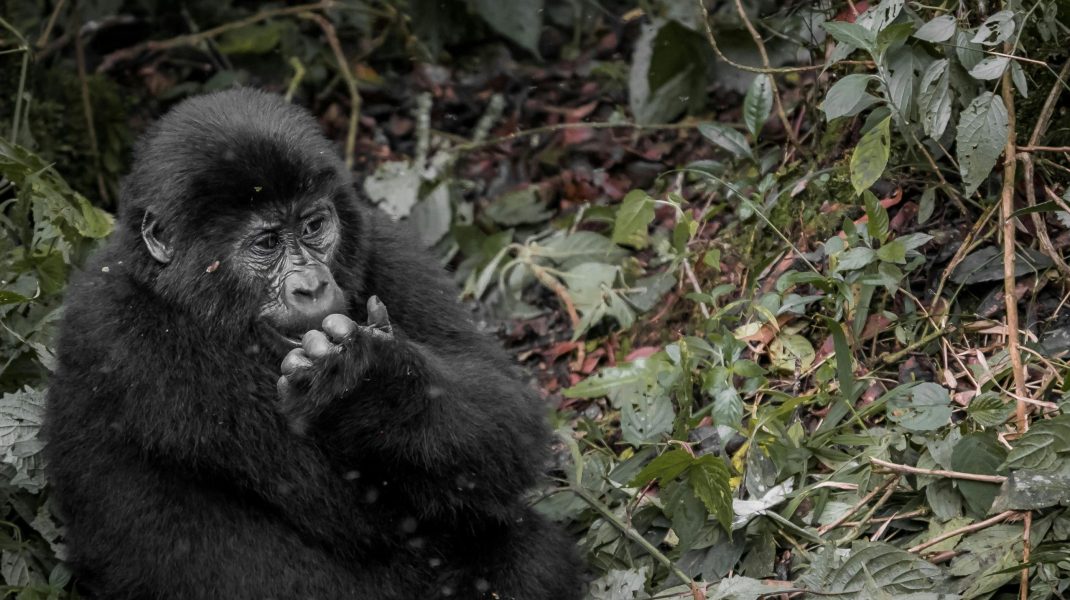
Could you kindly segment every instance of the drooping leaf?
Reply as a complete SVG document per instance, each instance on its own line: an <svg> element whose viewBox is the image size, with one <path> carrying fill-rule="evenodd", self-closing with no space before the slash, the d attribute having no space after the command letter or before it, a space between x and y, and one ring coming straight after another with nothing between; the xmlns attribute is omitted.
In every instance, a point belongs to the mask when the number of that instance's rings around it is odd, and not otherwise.
<svg viewBox="0 0 1070 600"><path fill-rule="evenodd" d="M1007 456L1007 451L996 439L994 433L983 433L979 432L966 435L955 445L951 460L952 470L962 472L986 475L998 475L999 468ZM994 499L1000 490L998 484L968 480L960 480L955 482L961 492L968 508L975 516L982 516L988 513Z"/></svg>
<svg viewBox="0 0 1070 600"><path fill-rule="evenodd" d="M737 131L725 125L718 123L709 122L698 125L698 129L701 134L713 143L740 158L751 156L751 148L745 137Z"/></svg>
<svg viewBox="0 0 1070 600"><path fill-rule="evenodd" d="M942 135L950 119L952 111L951 94L949 86L949 60L941 59L932 63L923 74L920 81L917 101L919 114L925 133L932 138L937 139Z"/></svg>
<svg viewBox="0 0 1070 600"><path fill-rule="evenodd" d="M873 51L876 43L876 33L856 23L848 23L837 21L827 21L821 24L821 25L833 38L842 43L871 52Z"/></svg>
<svg viewBox="0 0 1070 600"><path fill-rule="evenodd" d="M764 124L770 116L773 106L773 93L769 74L757 74L751 84L744 99L743 112L744 122L752 135L757 138Z"/></svg>
<svg viewBox="0 0 1070 600"><path fill-rule="evenodd" d="M992 80L1000 78L1010 61L1009 57L999 56L993 56L984 59L971 69L968 73L974 78L980 80Z"/></svg>
<svg viewBox="0 0 1070 600"><path fill-rule="evenodd" d="M851 182L856 194L861 194L876 182L884 172L889 158L890 150L890 117L887 117L867 132L862 138L852 154L850 162L850 174Z"/></svg>
<svg viewBox="0 0 1070 600"><path fill-rule="evenodd" d="M1008 129L1008 114L1002 98L990 92L985 92L973 100L960 116L956 140L956 156L959 163L965 194L970 196L990 174L1007 141Z"/></svg>
<svg viewBox="0 0 1070 600"><path fill-rule="evenodd" d="M866 74L851 74L840 79L830 88L822 104L822 109L825 113L826 119L830 121L843 116L854 116L879 100L865 91L873 76Z"/></svg>
<svg viewBox="0 0 1070 600"><path fill-rule="evenodd" d="M702 501L709 513L714 516L727 533L732 531L732 487L730 483L730 472L721 459L715 456L706 454L698 458L688 470L688 481L694 494Z"/></svg>

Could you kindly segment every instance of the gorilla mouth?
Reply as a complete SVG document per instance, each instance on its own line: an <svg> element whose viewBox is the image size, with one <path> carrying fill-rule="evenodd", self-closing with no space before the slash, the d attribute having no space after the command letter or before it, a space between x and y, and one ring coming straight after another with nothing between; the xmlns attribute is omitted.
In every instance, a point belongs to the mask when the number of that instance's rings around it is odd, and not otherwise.
<svg viewBox="0 0 1070 600"><path fill-rule="evenodd" d="M294 348L301 347L302 343L300 339L288 335L281 330L268 324L267 328L276 339L286 345Z"/></svg>

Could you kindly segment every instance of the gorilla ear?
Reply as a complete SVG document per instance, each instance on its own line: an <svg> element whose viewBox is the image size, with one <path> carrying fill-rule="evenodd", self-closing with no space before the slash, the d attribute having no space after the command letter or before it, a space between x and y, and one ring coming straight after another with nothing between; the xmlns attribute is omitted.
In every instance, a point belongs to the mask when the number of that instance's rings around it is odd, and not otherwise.
<svg viewBox="0 0 1070 600"><path fill-rule="evenodd" d="M141 227L141 234L144 242L150 254L154 259L163 264L168 264L172 259L174 252L174 248L159 236L159 228L156 217L152 212L146 210Z"/></svg>

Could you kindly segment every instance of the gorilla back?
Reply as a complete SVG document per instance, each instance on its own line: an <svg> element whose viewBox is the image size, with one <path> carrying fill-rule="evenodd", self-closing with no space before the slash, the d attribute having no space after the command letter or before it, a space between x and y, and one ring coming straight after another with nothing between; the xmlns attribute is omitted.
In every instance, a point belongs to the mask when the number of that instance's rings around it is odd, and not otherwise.
<svg viewBox="0 0 1070 600"><path fill-rule="evenodd" d="M48 474L65 525L71 561L81 587L98 598L486 598L566 599L579 597L579 572L569 539L527 507L522 495L537 479L548 445L541 405L492 341L477 333L456 302L450 282L400 229L358 203L349 174L309 114L275 96L243 88L186 100L161 119L139 143L131 172L124 182L116 233L70 286L46 415Z"/></svg>

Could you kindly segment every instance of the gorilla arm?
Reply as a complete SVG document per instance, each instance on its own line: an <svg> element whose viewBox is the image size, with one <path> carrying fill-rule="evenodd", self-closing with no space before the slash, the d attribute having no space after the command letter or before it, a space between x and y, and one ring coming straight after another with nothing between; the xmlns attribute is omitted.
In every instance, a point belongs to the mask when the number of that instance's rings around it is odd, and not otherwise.
<svg viewBox="0 0 1070 600"><path fill-rule="evenodd" d="M126 381L112 426L141 452L143 456L177 474L222 485L266 504L310 539L346 553L375 543L366 512L358 505L355 493L322 452L306 439L293 433L263 394L249 390L246 381L258 378L257 374L244 372L245 365L234 364L231 352L214 353L209 345L179 343L176 336L166 336L165 331L192 331L183 325L182 317L159 310L144 311L164 320L144 329L123 351L127 357L116 374L119 381ZM169 366L161 371L159 356L169 356Z"/></svg>
<svg viewBox="0 0 1070 600"><path fill-rule="evenodd" d="M324 440L331 452L349 456L356 464L378 464L394 489L400 488L427 517L454 517L472 512L501 519L509 517L520 493L533 484L542 464L546 435L538 400L508 373L512 367L503 359L496 359L484 339L473 332L456 331L443 348L410 339L389 324L385 307L374 297L368 301L369 326L361 326L342 315L330 315L324 322L324 330L306 333L302 348L293 351L284 362L280 390L285 411L294 414L300 406L325 406L324 412L315 418L313 436Z"/></svg>

